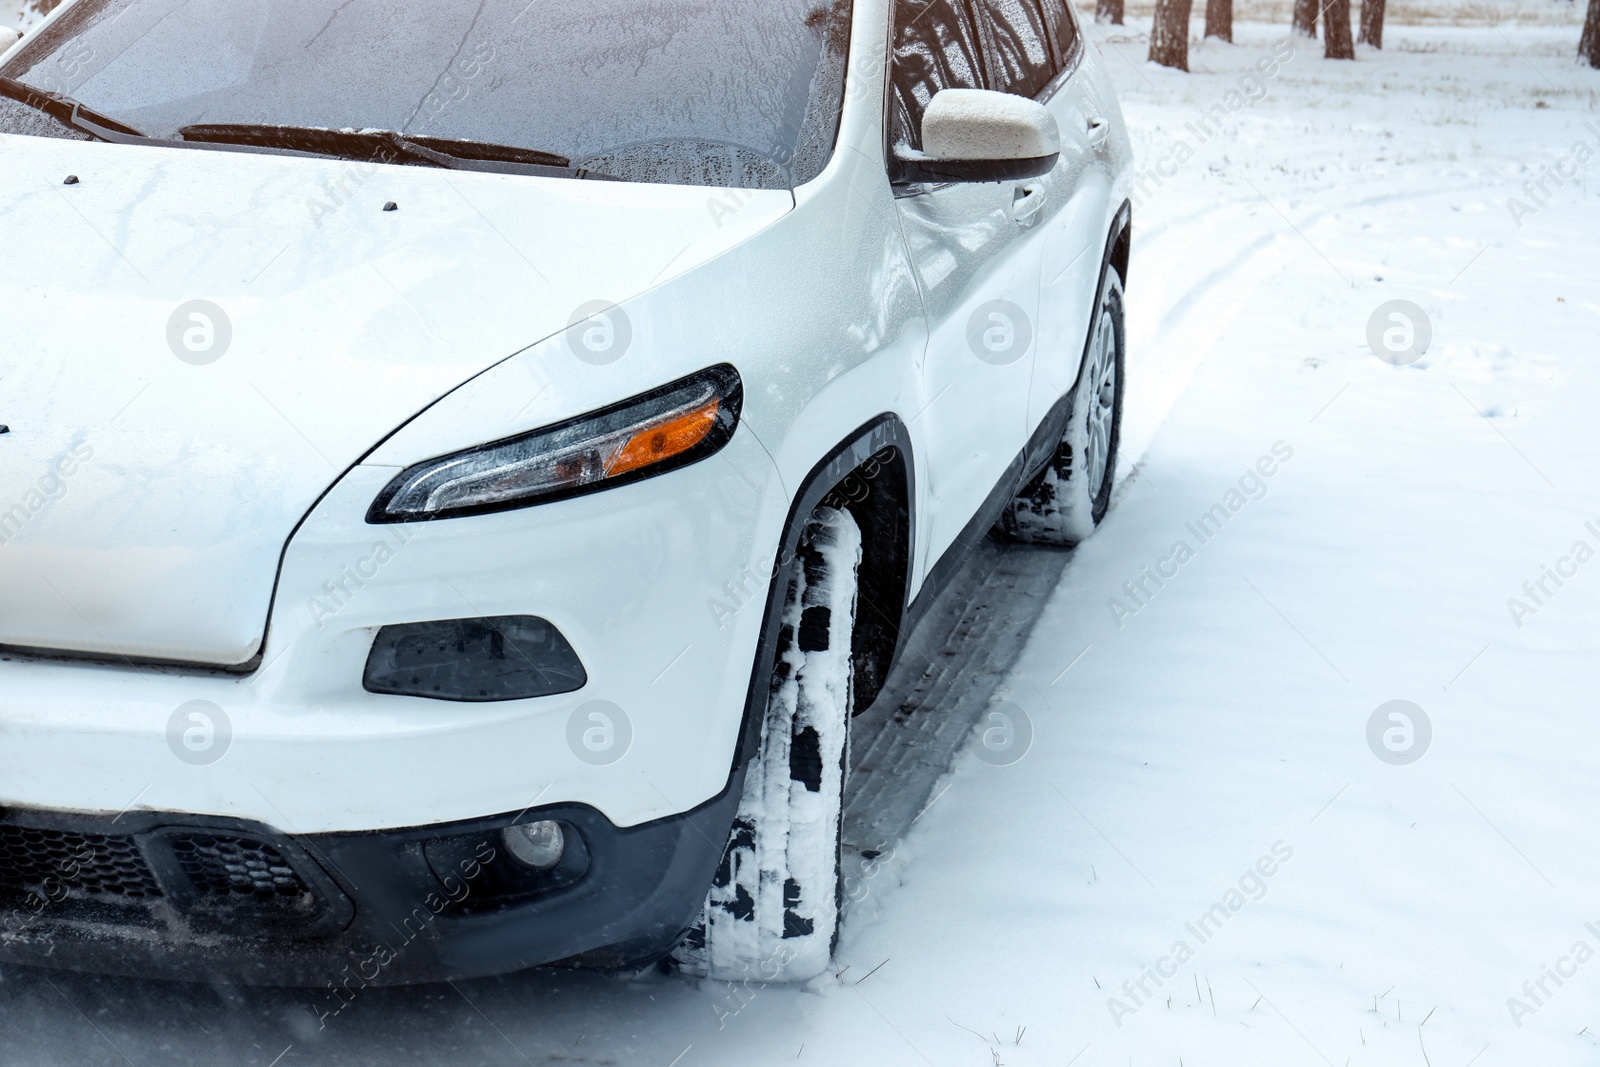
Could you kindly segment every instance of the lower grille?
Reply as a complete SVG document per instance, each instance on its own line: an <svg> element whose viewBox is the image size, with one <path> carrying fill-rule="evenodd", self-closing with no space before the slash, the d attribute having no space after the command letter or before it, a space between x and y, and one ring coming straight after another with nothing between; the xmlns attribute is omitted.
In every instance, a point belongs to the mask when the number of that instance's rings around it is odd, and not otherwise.
<svg viewBox="0 0 1600 1067"><path fill-rule="evenodd" d="M210 905L305 906L311 889L278 847L255 838L196 832L179 833L146 839L143 849L136 837L56 830L6 824L0 825L0 891L35 895L51 901L148 902L168 896ZM147 855L156 859L162 873L158 874Z"/></svg>
<svg viewBox="0 0 1600 1067"><path fill-rule="evenodd" d="M152 870L132 837L50 830L0 824L0 888L35 893L50 900L70 896L107 901L138 901L162 897L162 890Z"/></svg>
<svg viewBox="0 0 1600 1067"><path fill-rule="evenodd" d="M259 903L298 903L311 891L279 849L267 843L248 838L188 834L171 838L171 847L181 869L193 884L194 891L201 896L246 899Z"/></svg>
<svg viewBox="0 0 1600 1067"><path fill-rule="evenodd" d="M0 932L31 933L88 925L110 930L163 930L180 940L191 937L307 940L325 937L345 927L354 916L353 904L296 841L249 825L202 817L193 821L157 813L130 812L116 818L36 812L0 812Z"/></svg>

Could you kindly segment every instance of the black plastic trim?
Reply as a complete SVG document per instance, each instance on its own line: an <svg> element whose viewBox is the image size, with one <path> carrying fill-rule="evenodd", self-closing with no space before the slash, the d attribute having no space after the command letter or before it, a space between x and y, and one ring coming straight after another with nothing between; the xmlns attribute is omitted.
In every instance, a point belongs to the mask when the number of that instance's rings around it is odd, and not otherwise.
<svg viewBox="0 0 1600 1067"><path fill-rule="evenodd" d="M901 155L893 156L892 182L896 184L917 184L996 183L1028 179L1050 173L1060 159L1060 152L1046 156L1015 159L943 160L922 156L912 157Z"/></svg>
<svg viewBox="0 0 1600 1067"><path fill-rule="evenodd" d="M587 671L565 635L550 621L539 616L520 615L433 620L381 626L370 647L363 674L363 688L370 693L466 703L488 703L531 699L580 691L589 683ZM495 634L503 647L514 651L525 667L520 689L502 675L498 680L500 687L497 691L470 691L457 676L454 686L429 691L420 684L403 680L408 668L382 662L408 636L453 625L459 634L463 627L476 627ZM514 639L518 636L527 639L529 630L543 634L542 646L530 650L526 642ZM462 670L476 657L464 651L455 656L454 665ZM521 635L507 635L510 624L522 624Z"/></svg>
<svg viewBox="0 0 1600 1067"><path fill-rule="evenodd" d="M309 942L335 935L348 926L356 913L350 899L303 844L257 823L218 817L138 811L112 816L18 809L0 812L0 824L56 832L72 832L125 838L136 848L163 889L163 896L140 902L38 900L23 905L37 922L58 921L74 929L99 926L151 928L160 926L169 907L183 908L185 928L210 937L219 931L237 936L239 919L249 919L255 937L282 937ZM266 911L246 900L227 909L195 888L172 849L172 839L190 834L249 839L274 846L314 898L299 913ZM17 934L10 910L18 904L16 896L0 896L0 931Z"/></svg>
<svg viewBox="0 0 1600 1067"><path fill-rule="evenodd" d="M141 842L192 829L256 839L294 857L295 870L328 896L328 909L317 925L291 929L247 914L197 930L164 896L146 906L91 909L0 899L0 962L159 979L320 988L314 1009L322 1017L337 1015L360 988L482 977L550 964L617 968L643 966L666 956L699 913L733 819L743 778L736 778L724 792L690 811L632 827L617 827L593 807L565 804L453 823L371 832L288 836L242 820L157 812L130 812L119 816L47 811L5 811L3 821L43 828L134 837ZM489 872L500 858L478 848L462 857L428 845L475 837L494 843L504 826L543 819L560 820L582 840L581 868L541 890L508 893ZM436 868L441 859L454 862L454 870Z"/></svg>

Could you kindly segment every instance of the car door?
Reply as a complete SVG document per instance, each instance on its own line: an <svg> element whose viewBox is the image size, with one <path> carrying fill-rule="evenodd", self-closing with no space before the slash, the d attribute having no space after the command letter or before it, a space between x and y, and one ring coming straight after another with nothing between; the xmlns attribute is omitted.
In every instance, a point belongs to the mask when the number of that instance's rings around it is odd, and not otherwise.
<svg viewBox="0 0 1600 1067"><path fill-rule="evenodd" d="M896 184L896 205L927 310L929 338L918 377L919 397L909 426L925 486L917 556L924 567L940 558L968 525L1026 442L1038 302L1041 251L1036 207L1022 183ZM971 0L896 0L888 114L890 153L898 147L921 149L921 114L935 93L945 88L989 88L987 62L992 59L985 21Z"/></svg>
<svg viewBox="0 0 1600 1067"><path fill-rule="evenodd" d="M1052 407L1076 383L1103 257L1104 230L1111 189L1111 173L1106 157L1111 111L1093 80L1080 72L1085 44L1068 0L981 0L991 16L997 59L1007 70L1026 71L1032 38L1041 37L1051 59L1046 81L1016 81L1054 114L1062 137L1062 156L1052 172L1026 184L1042 201L1038 224L1043 236L1038 319L1029 425L1038 426Z"/></svg>

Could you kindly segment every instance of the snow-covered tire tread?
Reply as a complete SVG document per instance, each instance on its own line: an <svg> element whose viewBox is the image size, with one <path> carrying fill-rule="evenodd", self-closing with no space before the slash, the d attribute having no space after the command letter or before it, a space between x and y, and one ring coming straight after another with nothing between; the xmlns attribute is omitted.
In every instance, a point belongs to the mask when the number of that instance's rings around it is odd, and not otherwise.
<svg viewBox="0 0 1600 1067"><path fill-rule="evenodd" d="M842 806L854 672L851 652L862 545L861 531L848 511L821 507L806 524L786 591L768 705L761 725L760 750L747 772L738 813L702 915L673 955L685 973L730 981L799 982L823 973L830 964L839 922Z"/></svg>
<svg viewBox="0 0 1600 1067"><path fill-rule="evenodd" d="M1001 518L1001 528L1012 540L1073 548L1091 535L1108 510L1117 457L1124 386L1124 330L1122 285L1116 271L1108 271L1094 318L1083 368L1071 395L1067 427L1049 464L1007 507ZM1110 372L1109 422L1102 425L1103 437L1097 444L1091 442L1095 409L1102 401L1106 370ZM1086 473L1084 458L1097 448L1103 455L1103 476L1096 480Z"/></svg>

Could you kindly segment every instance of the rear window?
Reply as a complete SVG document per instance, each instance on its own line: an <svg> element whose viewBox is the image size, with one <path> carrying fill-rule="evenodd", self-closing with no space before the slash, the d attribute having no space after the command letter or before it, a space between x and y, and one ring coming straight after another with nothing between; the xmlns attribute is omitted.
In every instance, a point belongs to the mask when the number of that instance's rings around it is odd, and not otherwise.
<svg viewBox="0 0 1600 1067"><path fill-rule="evenodd" d="M244 124L335 130L383 130L411 136L480 142L558 155L591 172L632 181L784 189L816 177L832 153L842 102L851 0L159 0L78 0L13 54L0 74L62 95L151 137L176 140L185 126ZM0 131L82 135L12 99L0 99Z"/></svg>

